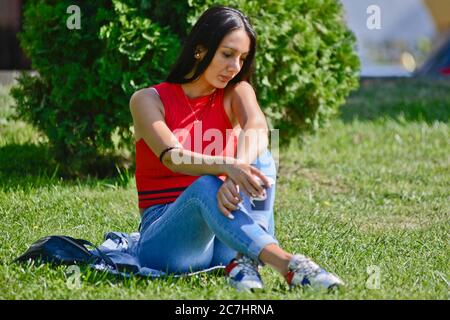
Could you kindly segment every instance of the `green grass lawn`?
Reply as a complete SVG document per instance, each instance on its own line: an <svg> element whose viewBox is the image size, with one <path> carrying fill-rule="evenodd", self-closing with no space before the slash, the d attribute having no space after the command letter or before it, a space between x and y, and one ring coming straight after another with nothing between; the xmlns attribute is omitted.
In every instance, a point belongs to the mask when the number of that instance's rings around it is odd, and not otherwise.
<svg viewBox="0 0 450 320"><path fill-rule="evenodd" d="M132 232L137 230L139 219L133 176L126 179L64 181L59 178L57 169L47 152L46 140L27 124L6 119L15 111L4 87L0 95L0 271L0 299L449 299L449 277L450 149L449 142L450 86L448 82L428 83L403 81L399 83L379 82L364 84L341 110L341 115L315 136L306 137L302 148L294 146L281 152L275 213L277 236L282 246L289 251L309 255L325 268L339 275L348 284L343 290L330 294L301 289L290 292L279 275L267 267L261 272L267 288L259 294L238 293L227 286L223 276L203 275L180 279L151 280L136 278L122 280L83 268L79 286L71 286L67 267L33 266L10 264L11 260L26 250L31 243L45 235L62 234L87 239L99 245L106 231Z"/></svg>

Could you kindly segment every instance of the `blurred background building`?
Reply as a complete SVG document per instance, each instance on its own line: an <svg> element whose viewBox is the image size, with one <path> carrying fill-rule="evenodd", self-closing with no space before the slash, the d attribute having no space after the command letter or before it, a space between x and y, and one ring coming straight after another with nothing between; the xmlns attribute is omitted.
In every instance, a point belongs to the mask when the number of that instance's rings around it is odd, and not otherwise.
<svg viewBox="0 0 450 320"><path fill-rule="evenodd" d="M0 0L0 65L0 69L25 69L30 67L30 63L21 50L19 44L16 34L20 31L22 18L21 15L23 0Z"/></svg>
<svg viewBox="0 0 450 320"><path fill-rule="evenodd" d="M22 12L23 0L0 0L0 84L8 84L12 82L16 73L12 70L22 70L30 69L31 65L29 59L25 56L20 47L16 34L20 31L22 23Z"/></svg>
<svg viewBox="0 0 450 320"><path fill-rule="evenodd" d="M340 0L344 6L346 22L357 38L357 49L362 65L361 75L365 77L422 75L446 75L450 66L450 0ZM373 12L366 9L375 4L380 10L380 29L369 28L367 22Z"/></svg>

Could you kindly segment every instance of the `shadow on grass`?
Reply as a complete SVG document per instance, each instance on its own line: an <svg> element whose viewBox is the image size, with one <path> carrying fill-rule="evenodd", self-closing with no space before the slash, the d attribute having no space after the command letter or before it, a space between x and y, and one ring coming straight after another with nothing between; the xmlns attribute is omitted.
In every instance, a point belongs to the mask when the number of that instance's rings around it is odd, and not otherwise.
<svg viewBox="0 0 450 320"><path fill-rule="evenodd" d="M37 184L48 183L52 181L52 177L57 173L57 165L53 162L49 156L49 149L44 145L38 145L29 143L31 144L10 144L0 147L0 188L4 189L16 185L30 184L33 185Z"/></svg>
<svg viewBox="0 0 450 320"><path fill-rule="evenodd" d="M346 104L341 107L340 112L340 118L345 122L350 122L354 120L369 121L375 120L381 118L389 118L397 120L425 122L432 123L436 121L448 123L450 114L450 79L410 78L399 78L397 79L366 79L361 81L361 85L358 91L352 93L348 99Z"/></svg>
<svg viewBox="0 0 450 320"><path fill-rule="evenodd" d="M53 158L50 152L48 145L27 143L28 144L8 144L0 147L0 190L5 190L17 188L26 189L49 186L53 185L62 181L69 184L74 183L88 186L91 185L105 184L119 186L126 186L133 178L132 174L128 171L117 169L117 173L113 176L101 179L94 177L87 176L82 178L68 178L63 176L59 170L59 166Z"/></svg>

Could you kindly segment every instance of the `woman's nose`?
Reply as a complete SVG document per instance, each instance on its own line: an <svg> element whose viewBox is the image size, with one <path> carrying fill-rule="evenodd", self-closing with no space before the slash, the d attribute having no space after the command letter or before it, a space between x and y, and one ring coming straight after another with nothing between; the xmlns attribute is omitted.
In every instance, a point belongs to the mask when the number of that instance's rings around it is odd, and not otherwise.
<svg viewBox="0 0 450 320"><path fill-rule="evenodd" d="M228 66L228 70L230 71L232 70L234 72L238 73L241 67L240 63L240 59L238 58L239 59L234 59L230 62Z"/></svg>

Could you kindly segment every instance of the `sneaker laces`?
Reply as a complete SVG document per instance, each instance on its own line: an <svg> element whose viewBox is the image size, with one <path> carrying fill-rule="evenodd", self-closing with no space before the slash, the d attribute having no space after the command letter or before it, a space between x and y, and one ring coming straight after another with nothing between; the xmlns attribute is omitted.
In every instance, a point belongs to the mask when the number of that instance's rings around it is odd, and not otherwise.
<svg viewBox="0 0 450 320"><path fill-rule="evenodd" d="M255 261L248 257L244 256L236 260L237 264L241 267L241 271L244 275L248 275L252 276L254 275L259 276L258 269L258 265Z"/></svg>
<svg viewBox="0 0 450 320"><path fill-rule="evenodd" d="M317 275L320 271L320 267L314 262L310 259L305 256L301 255L295 255L294 257L289 264L289 270L295 273L299 273L300 274L305 276L303 277L309 277Z"/></svg>

